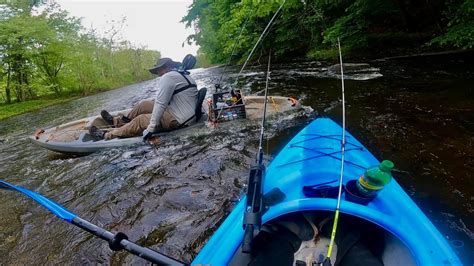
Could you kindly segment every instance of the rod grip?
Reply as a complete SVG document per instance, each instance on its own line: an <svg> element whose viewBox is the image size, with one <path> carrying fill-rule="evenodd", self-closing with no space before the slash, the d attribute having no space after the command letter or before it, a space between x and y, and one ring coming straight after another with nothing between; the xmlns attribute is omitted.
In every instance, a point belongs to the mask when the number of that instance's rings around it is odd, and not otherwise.
<svg viewBox="0 0 474 266"><path fill-rule="evenodd" d="M242 252L245 253L251 253L252 249L253 239L254 230L254 226L252 225L247 225L245 228L244 239L243 237L242 246Z"/></svg>

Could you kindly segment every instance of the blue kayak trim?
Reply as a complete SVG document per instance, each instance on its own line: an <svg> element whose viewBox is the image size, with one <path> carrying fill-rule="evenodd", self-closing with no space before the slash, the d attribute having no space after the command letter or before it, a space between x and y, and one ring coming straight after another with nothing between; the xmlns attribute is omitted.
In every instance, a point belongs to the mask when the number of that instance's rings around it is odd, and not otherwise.
<svg viewBox="0 0 474 266"><path fill-rule="evenodd" d="M21 193L29 197L40 204L46 208L59 218L68 222L71 223L72 221L77 215L76 215L57 203L35 192L29 190L20 186L16 186L4 181L0 181L0 187L3 188L16 191Z"/></svg>
<svg viewBox="0 0 474 266"><path fill-rule="evenodd" d="M264 180L264 194L274 188L279 188L286 196L284 201L270 208L261 219L263 223L292 212L317 210L334 211L337 203L336 199L322 198L307 198L302 192L302 187L306 185L315 185L330 181L338 178L340 174L340 151L341 140L340 134L342 129L338 124L327 118L319 118L307 126L291 140L269 165ZM358 217L376 224L400 239L410 251L418 265L463 265L444 237L405 192L394 179L379 194L377 198L365 206L345 200L343 193L340 211L346 214ZM227 265L235 252L239 247L242 240L244 231L242 225L245 202L245 196L240 201L196 257L191 264L214 265ZM345 162L344 183L356 179L363 174L365 168L379 164L378 160L358 141L348 132L346 136L350 144L351 150L345 153ZM330 137L314 138L315 134ZM329 155L314 158L324 152Z"/></svg>

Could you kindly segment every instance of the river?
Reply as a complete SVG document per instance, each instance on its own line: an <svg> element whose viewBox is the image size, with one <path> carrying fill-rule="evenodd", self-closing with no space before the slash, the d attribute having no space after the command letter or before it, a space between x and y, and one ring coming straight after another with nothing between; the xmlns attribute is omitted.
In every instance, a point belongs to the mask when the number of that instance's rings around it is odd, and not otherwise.
<svg viewBox="0 0 474 266"><path fill-rule="evenodd" d="M143 99L153 97L157 80L150 81L91 96L0 121L0 178L38 192L58 202L80 216L112 231L126 232L130 239L176 258L190 262L244 192L249 166L254 159L258 143L259 121L238 120L178 136L167 136L158 147L142 145L112 149L80 157L65 156L49 152L31 143L27 138L38 127L45 128L83 117L98 114L102 109L115 110L128 108ZM370 66L346 75L346 117L348 130L357 138L379 159L391 159L396 165L394 177L439 229L467 266L474 263L473 203L474 195L473 173L474 169L474 76L472 55L452 57L430 57L368 62ZM123 252L112 253L106 243L56 218L37 204L17 193L0 191L0 264L12 265L33 264L144 264L144 260ZM273 64L268 94L297 97L307 107L305 111L270 119L264 148L267 164L291 137L317 116L327 116L341 124L340 81L335 73L328 70L330 62L291 62ZM244 72L238 83L246 94L260 93L265 84L265 66L252 66ZM195 69L192 73L199 86L213 87L224 68ZM231 67L224 77L225 82L233 82L239 69Z"/></svg>

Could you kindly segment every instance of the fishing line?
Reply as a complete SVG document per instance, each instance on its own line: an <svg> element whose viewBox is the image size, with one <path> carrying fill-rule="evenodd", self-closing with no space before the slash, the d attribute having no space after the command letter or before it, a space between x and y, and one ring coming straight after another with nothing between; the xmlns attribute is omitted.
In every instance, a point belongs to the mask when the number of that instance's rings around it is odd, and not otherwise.
<svg viewBox="0 0 474 266"><path fill-rule="evenodd" d="M223 70L218 82L216 89L219 88L220 90L220 86L221 82L226 70L230 64L236 48L237 44L238 44L244 29L251 15L253 10L251 8L250 12L247 13L247 16L240 30L240 32L236 41L233 46L232 50L227 63L225 66L224 70Z"/></svg>
<svg viewBox="0 0 474 266"><path fill-rule="evenodd" d="M264 102L264 111L262 119L258 152L256 158L256 164L251 167L249 175L246 204L243 220L244 236L241 245L242 252L250 254L253 250L253 242L256 231L260 230L263 211L263 181L265 169L263 162L263 150L262 146L264 134L266 111L266 103L270 71L271 51L269 53L267 73L266 84L266 90Z"/></svg>
<svg viewBox="0 0 474 266"><path fill-rule="evenodd" d="M238 79L245 67L255 51L255 50L261 41L263 40L271 26L273 22L286 2L286 0L284 0L282 4L280 5L278 9L269 22L262 33L251 51L244 64L237 75L232 87L236 85L238 81ZM219 118L223 109L221 109L218 114L216 120ZM216 122L214 126L217 126L217 122Z"/></svg>
<svg viewBox="0 0 474 266"><path fill-rule="evenodd" d="M341 166L339 182L339 189L338 193L337 204L335 212L335 216L332 230L331 235L330 243L328 249L327 255L325 260L324 265L328 265L325 263L328 262L331 266L330 259L334 244L337 228L340 209L342 189L344 170L344 158L346 138L345 135L345 97L344 78L343 69L342 56L339 37L338 40L338 46L340 63L341 71L342 95L342 113L343 123L342 128L341 151Z"/></svg>
<svg viewBox="0 0 474 266"><path fill-rule="evenodd" d="M233 85L235 86L237 84L239 76L240 76L247 64L250 59L255 51L255 50L259 44L270 27L274 20L277 16L284 5L286 1L287 0L284 0L282 4L280 5L278 9L269 22L257 41L254 46L249 55L244 63L244 64L239 72Z"/></svg>
<svg viewBox="0 0 474 266"><path fill-rule="evenodd" d="M264 102L264 111L262 119L261 128L260 138L259 143L259 158L257 162L257 163L261 164L263 160L263 150L262 146L264 135L264 131L266 119L267 100L268 90L268 86L270 78L270 73L271 55L271 51L270 49L269 53L267 70L266 81L265 93Z"/></svg>

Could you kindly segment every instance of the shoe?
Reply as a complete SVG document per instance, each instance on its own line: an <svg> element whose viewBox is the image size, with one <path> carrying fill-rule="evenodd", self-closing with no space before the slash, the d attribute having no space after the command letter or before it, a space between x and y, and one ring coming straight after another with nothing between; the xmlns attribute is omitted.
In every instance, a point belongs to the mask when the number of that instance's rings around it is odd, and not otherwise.
<svg viewBox="0 0 474 266"><path fill-rule="evenodd" d="M105 131L103 131L94 126L91 126L89 130L89 133L94 140L96 141L103 140L105 135Z"/></svg>
<svg viewBox="0 0 474 266"><path fill-rule="evenodd" d="M112 125L114 125L113 117L110 113L105 110L102 110L100 114L103 119L109 124Z"/></svg>
<svg viewBox="0 0 474 266"><path fill-rule="evenodd" d="M124 116L121 118L122 122L127 123L131 122L131 119L126 116Z"/></svg>

